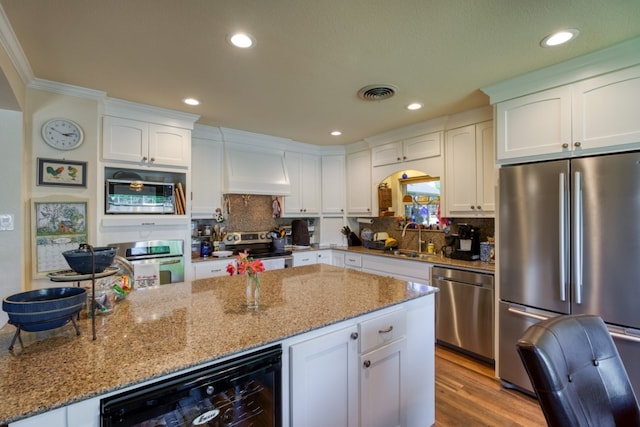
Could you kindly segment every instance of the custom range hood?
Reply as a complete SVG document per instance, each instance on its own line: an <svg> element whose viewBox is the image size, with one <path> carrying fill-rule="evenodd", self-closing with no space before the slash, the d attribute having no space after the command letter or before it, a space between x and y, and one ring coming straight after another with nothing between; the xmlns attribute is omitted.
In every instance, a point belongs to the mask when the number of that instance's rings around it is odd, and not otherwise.
<svg viewBox="0 0 640 427"><path fill-rule="evenodd" d="M258 146L225 143L225 158L222 194L244 194L267 195L290 195L291 188L285 160L284 151L263 148Z"/></svg>

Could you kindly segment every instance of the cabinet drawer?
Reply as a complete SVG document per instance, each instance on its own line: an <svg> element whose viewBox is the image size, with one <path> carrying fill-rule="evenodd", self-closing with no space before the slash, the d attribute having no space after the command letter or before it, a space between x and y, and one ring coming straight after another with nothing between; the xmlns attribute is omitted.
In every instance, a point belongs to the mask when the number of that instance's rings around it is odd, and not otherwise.
<svg viewBox="0 0 640 427"><path fill-rule="evenodd" d="M229 263L233 263L235 266L235 260L229 261L225 260L223 261L207 261L199 262L194 264L195 276L195 280L228 275L226 268Z"/></svg>
<svg viewBox="0 0 640 427"><path fill-rule="evenodd" d="M344 262L345 266L359 268L363 267L362 266L362 255L346 254L345 257Z"/></svg>
<svg viewBox="0 0 640 427"><path fill-rule="evenodd" d="M359 323L360 339L360 353L364 353L382 345L389 343L405 335L406 331L406 314L404 310L397 310L390 313Z"/></svg>

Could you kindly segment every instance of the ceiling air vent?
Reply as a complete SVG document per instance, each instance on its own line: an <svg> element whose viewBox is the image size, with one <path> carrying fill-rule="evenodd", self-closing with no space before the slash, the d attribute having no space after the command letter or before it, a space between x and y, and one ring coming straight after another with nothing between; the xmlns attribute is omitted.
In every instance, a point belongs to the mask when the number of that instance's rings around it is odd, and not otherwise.
<svg viewBox="0 0 640 427"><path fill-rule="evenodd" d="M387 99L395 95L397 91L397 88L391 85L370 85L364 87L358 91L358 95L361 99L369 101L379 101Z"/></svg>

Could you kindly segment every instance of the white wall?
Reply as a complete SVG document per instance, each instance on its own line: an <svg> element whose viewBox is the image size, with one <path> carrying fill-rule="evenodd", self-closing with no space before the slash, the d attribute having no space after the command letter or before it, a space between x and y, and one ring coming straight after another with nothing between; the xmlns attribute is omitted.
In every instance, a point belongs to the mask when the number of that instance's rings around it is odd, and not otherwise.
<svg viewBox="0 0 640 427"><path fill-rule="evenodd" d="M0 231L0 271L2 275L0 282L0 297L4 297L21 291L23 280L23 243L25 200L23 200L22 169L23 157L22 112L0 110L0 135L2 135L2 155L0 155L0 169L4 178L3 184L0 188L0 214L12 214L14 221L14 229L10 231ZM7 323L8 318L3 310L0 314L0 327Z"/></svg>

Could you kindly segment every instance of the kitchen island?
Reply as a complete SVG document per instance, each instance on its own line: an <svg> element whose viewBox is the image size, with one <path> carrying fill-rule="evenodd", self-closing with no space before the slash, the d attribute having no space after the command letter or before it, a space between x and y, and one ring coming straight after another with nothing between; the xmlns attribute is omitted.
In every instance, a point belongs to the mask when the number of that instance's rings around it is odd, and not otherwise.
<svg viewBox="0 0 640 427"><path fill-rule="evenodd" d="M419 306L418 317L407 316L407 343L428 349L430 362L420 366L425 375L421 381L432 400L418 404L433 408L433 287L326 265L317 265L266 272L262 274L262 293L260 309L253 311L245 309L245 276L206 279L135 291L125 300L118 303L113 313L97 319L97 340L92 341L91 322L83 312L78 323L82 335L76 336L72 325L41 333L23 333L24 348L17 344L12 354L7 349L16 329L9 324L0 330L0 385L3 397L0 401L0 425L40 414L46 415L68 409L60 418L69 426L74 425L73 413L83 414L83 425L98 425L97 398L270 344L282 343L284 352L297 341L312 339L315 332L343 324L356 325L358 321L389 309ZM283 374L288 380L289 372L285 357L283 361ZM284 399L285 415L290 411L286 389ZM416 382L409 388L415 392L420 385ZM59 424L46 422L51 427Z"/></svg>

